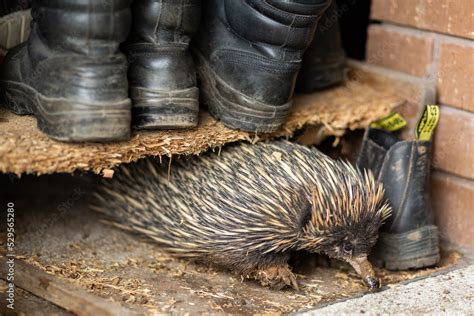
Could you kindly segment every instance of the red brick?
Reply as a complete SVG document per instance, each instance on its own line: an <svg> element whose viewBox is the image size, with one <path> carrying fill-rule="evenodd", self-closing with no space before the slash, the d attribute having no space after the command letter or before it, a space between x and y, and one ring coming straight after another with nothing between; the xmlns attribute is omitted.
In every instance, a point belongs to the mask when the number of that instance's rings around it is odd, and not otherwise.
<svg viewBox="0 0 474 316"><path fill-rule="evenodd" d="M365 76L382 79L390 85L396 94L407 101L392 110L399 113L404 117L408 124L401 132L401 138L409 140L413 139L415 127L421 112L427 104L436 104L436 82L424 78L420 78L403 73L395 71L382 67L371 65L361 62L350 60L349 65L353 75L357 78L361 78Z"/></svg>
<svg viewBox="0 0 474 316"><path fill-rule="evenodd" d="M421 36L399 30L401 28L384 25L371 25L368 31L367 54L367 62L373 64L410 74L415 76L422 77L427 76L432 62L432 55L434 39L432 35Z"/></svg>
<svg viewBox="0 0 474 316"><path fill-rule="evenodd" d="M371 15L373 19L393 22L398 24L410 26L421 29L425 29L457 36L474 39L474 24L472 16L474 5L472 0L446 0L442 1L436 0L372 0L372 11Z"/></svg>
<svg viewBox="0 0 474 316"><path fill-rule="evenodd" d="M472 41L458 41L458 43L442 43L440 47L440 52L438 68L438 90L439 100L444 103L473 112L474 112L474 45Z"/></svg>
<svg viewBox="0 0 474 316"><path fill-rule="evenodd" d="M434 139L433 166L437 169L441 170L470 179L474 179L474 113L471 113L446 106L442 106L440 119Z"/></svg>
<svg viewBox="0 0 474 316"><path fill-rule="evenodd" d="M474 203L474 181L459 178L445 173L438 172L434 172L432 176L432 196L433 208L435 215L435 219L441 233L441 238L448 241L466 248L467 250L474 251L473 207Z"/></svg>

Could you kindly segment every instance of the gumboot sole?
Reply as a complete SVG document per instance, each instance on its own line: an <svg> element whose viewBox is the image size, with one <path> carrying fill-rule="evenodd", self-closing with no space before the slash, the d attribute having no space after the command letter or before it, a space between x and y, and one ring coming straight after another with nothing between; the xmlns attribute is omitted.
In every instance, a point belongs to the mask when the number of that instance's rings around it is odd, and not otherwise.
<svg viewBox="0 0 474 316"><path fill-rule="evenodd" d="M111 102L86 103L57 98L49 98L41 94L31 87L22 83L7 81L0 81L0 101L8 108L17 114L23 115L28 114L34 114L37 119L37 124L39 129L53 139L68 142L100 142L125 140L130 137L131 109L131 101L127 99Z"/></svg>
<svg viewBox="0 0 474 316"><path fill-rule="evenodd" d="M278 131L286 121L291 105L291 101L282 105L271 105L260 102L245 95L232 87L219 77L211 68L206 60L199 52L195 52L198 62L198 75L201 81L201 90L203 102L207 105L210 113L227 127L244 131L268 133Z"/></svg>
<svg viewBox="0 0 474 316"><path fill-rule="evenodd" d="M130 92L133 104L132 111L132 124L135 129L176 129L191 128L197 126L198 122L199 102L199 90L195 87L179 90L159 91L138 87L131 87Z"/></svg>
<svg viewBox="0 0 474 316"><path fill-rule="evenodd" d="M396 234L381 233L378 241L371 255L371 259L377 266L386 268L390 270L401 270L421 268L435 265L440 261L438 227L430 225L421 227L417 229L402 233Z"/></svg>

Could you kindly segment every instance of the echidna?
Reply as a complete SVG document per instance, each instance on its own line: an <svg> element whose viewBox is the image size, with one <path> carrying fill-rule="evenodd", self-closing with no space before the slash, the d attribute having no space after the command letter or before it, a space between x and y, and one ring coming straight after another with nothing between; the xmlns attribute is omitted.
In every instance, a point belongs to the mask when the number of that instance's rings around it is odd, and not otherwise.
<svg viewBox="0 0 474 316"><path fill-rule="evenodd" d="M147 235L176 256L202 260L227 267L243 276L256 278L264 285L280 287L287 285L298 289L298 283L287 262L292 252L300 250L324 254L350 263L371 289L380 286L367 257L378 236L379 228L390 212L389 206L384 202L382 186L376 182L372 174L367 171L362 172L346 162L333 160L317 150L285 141L275 141L267 143L233 145L218 154L212 153L193 158L174 161L170 175L167 167L149 159L132 165L120 168L113 180L106 181L97 195L98 202L95 208L116 218L122 227Z"/></svg>

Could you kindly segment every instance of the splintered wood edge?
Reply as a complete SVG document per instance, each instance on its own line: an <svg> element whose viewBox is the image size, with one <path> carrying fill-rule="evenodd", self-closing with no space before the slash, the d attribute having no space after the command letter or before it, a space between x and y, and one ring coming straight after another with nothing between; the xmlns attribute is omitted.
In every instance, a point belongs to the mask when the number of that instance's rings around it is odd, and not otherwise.
<svg viewBox="0 0 474 316"><path fill-rule="evenodd" d="M15 276L14 281L15 285L24 290L44 299L77 315L99 315L103 316L122 315L137 315L134 312L118 304L89 293L81 287L68 283L33 266L21 260L4 257L0 261L0 277L6 281L6 277L8 274L8 267L7 262L12 260L15 270Z"/></svg>

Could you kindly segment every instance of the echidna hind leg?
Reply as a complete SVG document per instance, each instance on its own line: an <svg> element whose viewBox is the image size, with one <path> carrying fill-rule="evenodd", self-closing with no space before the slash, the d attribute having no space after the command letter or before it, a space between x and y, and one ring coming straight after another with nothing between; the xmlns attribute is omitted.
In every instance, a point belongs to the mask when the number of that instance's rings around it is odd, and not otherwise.
<svg viewBox="0 0 474 316"><path fill-rule="evenodd" d="M291 287L298 291L299 289L298 283L295 275L291 270L287 263L283 265L276 265L265 268L258 271L256 277L260 282L264 286L268 286L274 289L279 290L287 286Z"/></svg>

